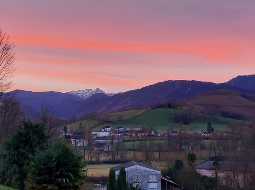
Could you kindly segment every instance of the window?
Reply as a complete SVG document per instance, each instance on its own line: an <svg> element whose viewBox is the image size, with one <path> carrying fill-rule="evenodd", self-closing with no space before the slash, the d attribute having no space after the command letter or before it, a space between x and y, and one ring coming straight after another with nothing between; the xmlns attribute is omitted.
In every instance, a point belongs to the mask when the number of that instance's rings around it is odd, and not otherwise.
<svg viewBox="0 0 255 190"><path fill-rule="evenodd" d="M148 189L157 189L157 183L148 183Z"/></svg>
<svg viewBox="0 0 255 190"><path fill-rule="evenodd" d="M152 182L158 181L157 180L157 179L156 175L150 175L149 177L149 181Z"/></svg>

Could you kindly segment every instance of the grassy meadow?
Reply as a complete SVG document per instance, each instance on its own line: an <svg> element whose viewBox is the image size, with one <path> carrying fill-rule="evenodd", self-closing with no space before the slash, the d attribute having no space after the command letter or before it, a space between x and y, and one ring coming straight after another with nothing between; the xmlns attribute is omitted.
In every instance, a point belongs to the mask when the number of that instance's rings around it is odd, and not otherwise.
<svg viewBox="0 0 255 190"><path fill-rule="evenodd" d="M118 127L125 127L132 128L139 127L153 129L159 131L174 130L191 131L196 132L206 129L208 122L211 122L213 127L217 131L223 131L227 130L229 125L237 124L242 123L242 121L224 117L220 116L200 115L202 114L196 112L192 113L197 118L187 124L180 123L175 121L176 114L183 114L185 111L185 109L179 108L157 108L155 109L139 109L113 113L106 114L102 116L93 116L86 119L69 125L69 127L75 130L79 129L81 130L88 127L94 129L103 127L107 125L117 128Z"/></svg>
<svg viewBox="0 0 255 190"><path fill-rule="evenodd" d="M97 165L92 164L94 165L89 165L87 166L87 170L88 174L87 172L88 177L108 177L110 169L115 166L117 165L111 164L95 164Z"/></svg>

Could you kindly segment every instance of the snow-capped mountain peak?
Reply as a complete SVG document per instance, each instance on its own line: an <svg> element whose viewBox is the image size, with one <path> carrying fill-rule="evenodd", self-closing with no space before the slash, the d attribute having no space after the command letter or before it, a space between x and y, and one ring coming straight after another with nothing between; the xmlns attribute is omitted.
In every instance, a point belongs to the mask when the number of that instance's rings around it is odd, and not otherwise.
<svg viewBox="0 0 255 190"><path fill-rule="evenodd" d="M67 92L70 94L78 96L84 99L86 99L96 94L104 94L106 93L102 90L98 88L94 89L88 89L73 91Z"/></svg>

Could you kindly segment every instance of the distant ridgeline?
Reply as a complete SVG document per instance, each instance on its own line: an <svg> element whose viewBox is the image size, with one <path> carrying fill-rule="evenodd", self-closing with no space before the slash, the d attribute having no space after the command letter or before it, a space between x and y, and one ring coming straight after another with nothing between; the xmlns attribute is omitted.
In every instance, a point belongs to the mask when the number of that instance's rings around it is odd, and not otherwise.
<svg viewBox="0 0 255 190"><path fill-rule="evenodd" d="M96 113L104 113L115 112L137 108L147 108L162 105L180 104L182 105L198 107L203 110L218 108L220 112L231 117L250 118L250 116L255 114L255 75L249 76L239 76L225 83L220 84L197 81L186 81L182 80L161 82L139 89L129 91L113 95L109 95L99 89L93 90L83 90L64 93L56 92L36 92L17 90L5 94L6 96L15 98L19 102L27 118L34 119L39 118L42 112L46 110L51 116L63 120L78 119Z"/></svg>

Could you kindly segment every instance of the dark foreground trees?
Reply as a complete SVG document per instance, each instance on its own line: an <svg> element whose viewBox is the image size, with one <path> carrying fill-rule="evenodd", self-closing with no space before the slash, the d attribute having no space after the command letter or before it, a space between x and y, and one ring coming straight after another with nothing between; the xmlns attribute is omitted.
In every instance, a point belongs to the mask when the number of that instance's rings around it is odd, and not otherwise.
<svg viewBox="0 0 255 190"><path fill-rule="evenodd" d="M109 177L107 187L108 190L117 190L117 186L116 179L115 170L113 169L111 169L109 173Z"/></svg>
<svg viewBox="0 0 255 190"><path fill-rule="evenodd" d="M23 126L19 128L17 132L5 145L3 150L1 150L0 175L0 182L16 187L20 190L32 189L41 190L39 189L45 190L49 189L54 190L74 190L79 189L83 179L83 174L82 172L84 165L80 156L76 155L72 149L68 145L61 141L57 140L49 145L48 137L44 126L37 124L33 124L30 122L26 122Z"/></svg>
<svg viewBox="0 0 255 190"><path fill-rule="evenodd" d="M184 189L195 190L215 190L216 188L216 182L215 178L210 178L199 175L195 170L193 166L194 165L187 164L190 166L184 165L183 161L179 160L176 160L174 165L161 173L164 176L166 176L173 180L178 184ZM194 155L190 155L189 158L194 158ZM163 182L163 189L167 187L165 185ZM192 164L194 164L193 159L189 159L192 160Z"/></svg>
<svg viewBox="0 0 255 190"><path fill-rule="evenodd" d="M117 181L117 189L120 190L128 190L128 186L126 178L126 172L124 167L123 166L120 170L120 171Z"/></svg>
<svg viewBox="0 0 255 190"><path fill-rule="evenodd" d="M112 169L110 170L108 182L107 190L137 190L138 188L133 187L128 184L127 179L126 172L124 167L123 166L120 170L119 174L116 178L115 171L116 170Z"/></svg>
<svg viewBox="0 0 255 190"><path fill-rule="evenodd" d="M83 171L84 165L82 157L76 155L70 146L64 142L57 142L49 147L48 149L38 154L34 159L31 166L32 170L31 171L31 181L32 183L30 189L39 190L50 190L54 189L59 190L78 190L83 181L84 177Z"/></svg>
<svg viewBox="0 0 255 190"><path fill-rule="evenodd" d="M28 176L30 163L36 153L46 148L47 138L47 137L44 131L44 127L40 125L34 125L30 122L26 122L23 127L20 128L17 132L6 144L6 165L15 172L13 172L12 176L8 176L17 179L15 180L18 186L19 190L24 190L25 188L25 182Z"/></svg>
<svg viewBox="0 0 255 190"><path fill-rule="evenodd" d="M192 167L193 167L195 162L196 162L197 157L196 154L192 153L188 153L187 158L188 164Z"/></svg>
<svg viewBox="0 0 255 190"><path fill-rule="evenodd" d="M2 97L4 98L0 98L0 143L4 143L6 140L16 133L16 132L20 125L21 126L23 118L23 114L22 112L19 104L14 98L10 97Z"/></svg>

